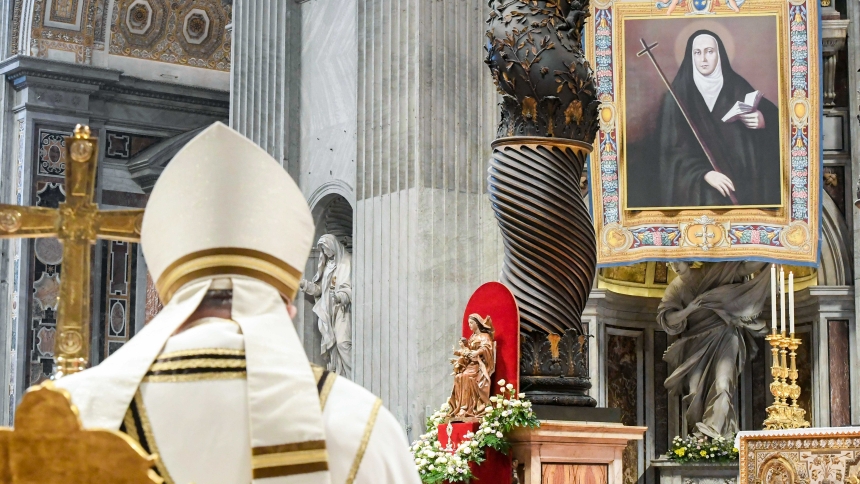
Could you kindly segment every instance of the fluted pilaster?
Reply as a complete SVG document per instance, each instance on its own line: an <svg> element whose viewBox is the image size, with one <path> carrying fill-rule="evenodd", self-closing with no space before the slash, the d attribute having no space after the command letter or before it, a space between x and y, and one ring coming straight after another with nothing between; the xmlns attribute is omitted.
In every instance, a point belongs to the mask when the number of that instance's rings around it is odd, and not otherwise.
<svg viewBox="0 0 860 484"><path fill-rule="evenodd" d="M285 166L294 177L298 177L300 128L299 123L301 40L301 5L291 0L234 0L232 25L233 37L231 84L231 106L230 123L232 127L257 143Z"/></svg>
<svg viewBox="0 0 860 484"><path fill-rule="evenodd" d="M463 310L470 294L483 282L498 279L502 250L498 232L485 190L486 170L497 123L496 94L482 61L486 1L429 2L425 0L358 0L358 133L356 231L354 260L356 301L354 309L355 380L381 396L393 413L412 427L412 437L421 432L426 409L436 409L447 398L451 385L448 357L460 333Z"/></svg>

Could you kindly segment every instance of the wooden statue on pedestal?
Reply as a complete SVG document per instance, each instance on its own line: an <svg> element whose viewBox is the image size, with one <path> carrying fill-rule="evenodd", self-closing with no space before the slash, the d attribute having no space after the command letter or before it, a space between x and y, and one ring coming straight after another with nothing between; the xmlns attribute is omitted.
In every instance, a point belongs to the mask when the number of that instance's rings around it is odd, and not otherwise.
<svg viewBox="0 0 860 484"><path fill-rule="evenodd" d="M453 352L458 358L450 360L454 365L454 385L451 396L448 400L449 411L448 418L452 421L479 421L490 404L490 393L496 358L495 331L491 317L481 318L480 314L471 314L468 318L468 324L473 336L467 338L461 338L458 349Z"/></svg>

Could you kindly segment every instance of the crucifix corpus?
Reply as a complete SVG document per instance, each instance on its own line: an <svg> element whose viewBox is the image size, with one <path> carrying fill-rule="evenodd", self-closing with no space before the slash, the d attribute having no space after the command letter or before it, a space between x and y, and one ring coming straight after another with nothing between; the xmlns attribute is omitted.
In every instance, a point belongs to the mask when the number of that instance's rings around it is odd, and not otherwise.
<svg viewBox="0 0 860 484"><path fill-rule="evenodd" d="M657 41L649 46L644 38L640 38L640 42L644 50L637 53L637 57L647 55L653 64L662 80L678 106L684 118L691 129L696 139L703 150L714 171L723 174L715 160L713 155L704 142L694 122L690 117L686 108L683 103L677 96L671 84L660 67L652 51L658 45ZM729 190L729 197L734 205L740 205L734 193Z"/></svg>
<svg viewBox="0 0 860 484"><path fill-rule="evenodd" d="M57 210L51 208L0 204L0 238L28 238L57 237L63 245L62 269L54 356L57 366L57 377L85 370L89 357L91 306L89 289L91 278L91 246L98 239L132 242L139 242L143 213L141 209L101 211L93 201L98 158L98 139L90 137L90 127L78 125L72 137L65 138L66 166L65 182L66 200Z"/></svg>

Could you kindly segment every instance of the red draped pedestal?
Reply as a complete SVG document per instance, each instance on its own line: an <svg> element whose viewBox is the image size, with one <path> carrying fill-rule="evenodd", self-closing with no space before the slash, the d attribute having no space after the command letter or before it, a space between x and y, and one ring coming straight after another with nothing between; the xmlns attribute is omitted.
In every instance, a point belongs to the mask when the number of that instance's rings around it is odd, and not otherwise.
<svg viewBox="0 0 860 484"><path fill-rule="evenodd" d="M497 282L490 282L482 285L474 292L467 304L463 319L463 336L469 338L472 334L468 322L469 315L477 314L482 317L491 316L495 330L496 354L496 362L491 395L501 393L497 381L503 380L514 385L519 392L520 331L519 312L514 296L506 286Z"/></svg>
<svg viewBox="0 0 860 484"><path fill-rule="evenodd" d="M483 318L490 315L495 329L496 356L495 369L492 379L491 395L502 393L497 382L502 380L513 385L519 391L520 330L519 325L519 313L515 298L506 286L497 282L490 282L482 285L473 294L466 307L463 318L463 336L467 338L473 335L468 324L469 315L476 314ZM512 476L512 457L486 447L485 452L486 460L479 466L472 465L472 471L479 484L510 484ZM452 423L451 448L456 449L466 433L478 431L479 423L460 423ZM438 437L443 448L448 445L447 424L438 426Z"/></svg>
<svg viewBox="0 0 860 484"><path fill-rule="evenodd" d="M512 458L509 456L490 448L484 448L486 461L479 465L470 465L472 472L476 479L474 482L482 484L511 484L512 472ZM452 449L456 449L463 440L464 435L469 432L475 433L479 427L478 422L470 423L458 422L452 424L452 431L450 440ZM448 447L449 439L447 433L447 424L440 424L438 428L438 439L443 448Z"/></svg>

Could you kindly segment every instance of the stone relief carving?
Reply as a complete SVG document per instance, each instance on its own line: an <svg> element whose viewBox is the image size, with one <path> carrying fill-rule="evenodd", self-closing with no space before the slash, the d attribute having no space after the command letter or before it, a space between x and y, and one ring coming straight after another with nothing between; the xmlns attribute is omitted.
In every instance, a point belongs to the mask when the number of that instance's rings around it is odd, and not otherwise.
<svg viewBox="0 0 860 484"><path fill-rule="evenodd" d="M310 281L303 279L300 283L300 290L315 298L313 309L318 318L318 327L322 336L320 353L328 358L328 369L348 378L352 378L352 352L351 309L352 296L351 283L351 256L344 246L332 234L326 234L319 238L317 245L319 252L318 270Z"/></svg>

